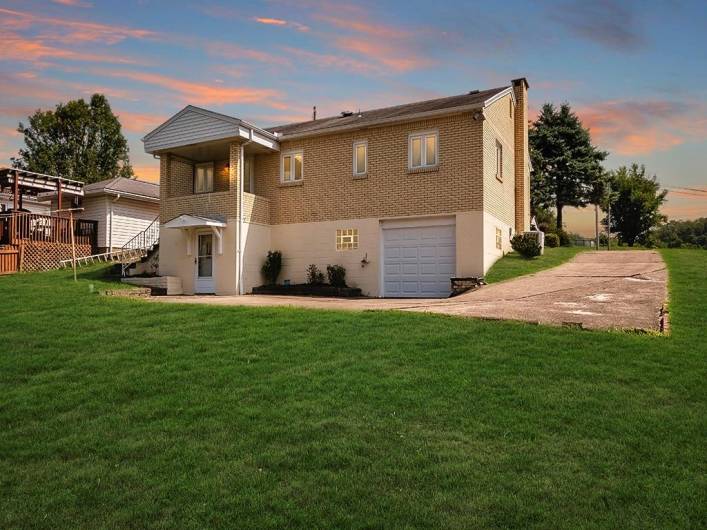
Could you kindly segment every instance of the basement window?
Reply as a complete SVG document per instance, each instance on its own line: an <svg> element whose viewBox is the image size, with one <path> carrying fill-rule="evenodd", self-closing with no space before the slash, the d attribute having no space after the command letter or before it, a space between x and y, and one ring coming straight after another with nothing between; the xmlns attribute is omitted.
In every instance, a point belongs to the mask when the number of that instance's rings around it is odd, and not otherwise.
<svg viewBox="0 0 707 530"><path fill-rule="evenodd" d="M204 163L194 165L194 193L207 193L213 191L213 185L214 163Z"/></svg>
<svg viewBox="0 0 707 530"><path fill-rule="evenodd" d="M298 182L303 180L303 151L291 151L293 152L283 153L281 160L281 181L284 183Z"/></svg>
<svg viewBox="0 0 707 530"><path fill-rule="evenodd" d="M358 245L359 239L358 229L336 229L336 250L338 251L351 250L358 249Z"/></svg>

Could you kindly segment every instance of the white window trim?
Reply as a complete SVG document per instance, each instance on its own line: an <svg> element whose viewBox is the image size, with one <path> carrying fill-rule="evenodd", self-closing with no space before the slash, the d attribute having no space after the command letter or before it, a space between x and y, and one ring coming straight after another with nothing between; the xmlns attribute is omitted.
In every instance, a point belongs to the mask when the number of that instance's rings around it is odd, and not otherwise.
<svg viewBox="0 0 707 530"><path fill-rule="evenodd" d="M439 164L439 130L428 130L426 131L422 131L410 133L408 137L408 169L413 170L437 167ZM435 135L436 139L435 144L435 164L427 164L426 161L427 151L421 143L421 166L413 166L412 162L413 158L412 141L416 138L423 138L430 135Z"/></svg>
<svg viewBox="0 0 707 530"><path fill-rule="evenodd" d="M366 175L368 172L368 145L367 140L359 140L353 142L352 165L353 176L357 176L357 177ZM357 158L356 153L358 146L362 145L365 147L365 171L361 172L357 171Z"/></svg>
<svg viewBox="0 0 707 530"><path fill-rule="evenodd" d="M281 153L280 162L280 182L284 184L288 184L300 182L304 180L305 171L304 170L304 153L302 149L298 149L296 150L292 150ZM302 174L300 179L295 179L294 177L295 169L294 158L297 154L301 155L302 161ZM284 160L286 156L291 156L291 169L293 177L291 180L285 180L284 169Z"/></svg>
<svg viewBox="0 0 707 530"><path fill-rule="evenodd" d="M215 168L213 162L208 162L204 163L199 163L194 165L193 188L195 194L212 193L214 189L214 176ZM208 183L208 178L207 181L207 189L203 190L197 190L197 179L198 169L203 167L211 169L211 185L209 190Z"/></svg>
<svg viewBox="0 0 707 530"><path fill-rule="evenodd" d="M503 143L496 139L495 144L495 156L496 160L495 167L495 177L499 182L503 182L504 148Z"/></svg>

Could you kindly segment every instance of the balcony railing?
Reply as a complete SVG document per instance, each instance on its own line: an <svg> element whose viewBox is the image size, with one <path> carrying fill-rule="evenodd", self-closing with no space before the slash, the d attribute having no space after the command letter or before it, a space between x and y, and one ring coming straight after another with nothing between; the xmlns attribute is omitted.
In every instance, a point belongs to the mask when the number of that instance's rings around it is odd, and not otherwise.
<svg viewBox="0 0 707 530"><path fill-rule="evenodd" d="M70 244L72 231L76 245L90 245L94 250L97 242L97 221L81 219L73 219L73 226L70 217L50 216L24 212L0 213L0 244L16 245L23 241Z"/></svg>

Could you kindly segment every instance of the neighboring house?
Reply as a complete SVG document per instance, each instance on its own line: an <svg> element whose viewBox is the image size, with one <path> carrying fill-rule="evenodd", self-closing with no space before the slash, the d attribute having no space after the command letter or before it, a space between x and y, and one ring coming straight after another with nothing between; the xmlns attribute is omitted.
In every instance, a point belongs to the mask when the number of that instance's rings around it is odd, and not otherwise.
<svg viewBox="0 0 707 530"><path fill-rule="evenodd" d="M85 185L83 197L79 198L77 206L84 209L76 216L81 219L97 221L97 247L99 252L116 251L121 249L126 243L153 223L159 214L160 186L154 183L121 177L105 180ZM53 210L57 208L56 194L51 198ZM64 207L71 207L67 203Z"/></svg>
<svg viewBox="0 0 707 530"><path fill-rule="evenodd" d="M49 204L34 197L28 196L23 196L22 201L22 209L37 214L46 215L50 215L50 208ZM13 199L11 193L0 193L0 213L11 210L13 207Z"/></svg>
<svg viewBox="0 0 707 530"><path fill-rule="evenodd" d="M341 264L347 269L347 282L371 296L404 297L441 297L450 294L450 277L482 276L497 259L510 249L509 239L513 233L529 230L529 164L527 134L527 81L521 77L508 86L449 97L264 129L237 118L188 106L143 138L146 152L160 157L160 215L161 221L160 274L181 277L185 293L244 294L263 282L260 270L269 249L283 252L283 269L279 281L305 282L307 265Z"/></svg>

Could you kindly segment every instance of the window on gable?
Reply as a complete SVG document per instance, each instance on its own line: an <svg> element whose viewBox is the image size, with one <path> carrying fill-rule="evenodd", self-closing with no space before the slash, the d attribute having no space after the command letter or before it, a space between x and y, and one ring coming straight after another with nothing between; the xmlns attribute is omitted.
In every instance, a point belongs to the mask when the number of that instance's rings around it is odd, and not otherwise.
<svg viewBox="0 0 707 530"><path fill-rule="evenodd" d="M502 144L496 140L496 148L495 175L498 180L501 181L503 180L503 172L502 174L503 166L503 151Z"/></svg>
<svg viewBox="0 0 707 530"><path fill-rule="evenodd" d="M409 165L410 169L429 167L437 165L438 157L438 132L427 132L425 133L418 133L410 135L409 140Z"/></svg>
<svg viewBox="0 0 707 530"><path fill-rule="evenodd" d="M351 250L358 248L359 238L358 229L336 229L336 251Z"/></svg>
<svg viewBox="0 0 707 530"><path fill-rule="evenodd" d="M502 249L502 232L500 228L496 228L496 248L500 250Z"/></svg>
<svg viewBox="0 0 707 530"><path fill-rule="evenodd" d="M354 142L353 147L353 172L354 176L366 175L367 171L367 143L364 139L364 141L360 141Z"/></svg>
<svg viewBox="0 0 707 530"><path fill-rule="evenodd" d="M214 167L213 163L205 163L201 164L196 164L194 170L194 193L207 193L213 191L213 179Z"/></svg>
<svg viewBox="0 0 707 530"><path fill-rule="evenodd" d="M281 181L284 183L301 181L303 178L303 154L301 150L297 152L291 152L282 154L281 173Z"/></svg>

